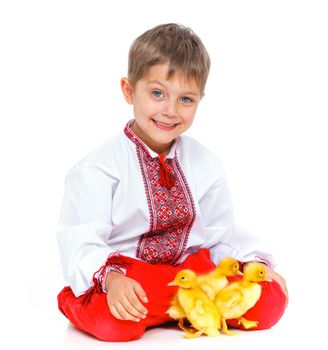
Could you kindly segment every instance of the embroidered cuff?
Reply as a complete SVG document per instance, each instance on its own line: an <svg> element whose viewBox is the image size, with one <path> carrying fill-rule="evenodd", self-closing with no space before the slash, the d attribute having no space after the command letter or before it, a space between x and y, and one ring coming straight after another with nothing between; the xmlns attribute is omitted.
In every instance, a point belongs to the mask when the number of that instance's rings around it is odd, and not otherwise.
<svg viewBox="0 0 328 350"><path fill-rule="evenodd" d="M98 282L101 286L102 290L102 292L107 293L106 286L106 278L109 272L111 271L115 271L120 273L124 275L126 275L126 269L124 268L118 268L115 266L108 266L105 270L104 268L104 272L98 275Z"/></svg>
<svg viewBox="0 0 328 350"><path fill-rule="evenodd" d="M108 256L106 263L98 270L94 273L93 278L93 284L86 292L81 300L81 304L88 304L90 301L94 293L101 293L105 292L105 281L107 274L110 270L114 270L123 274L127 273L126 272L126 268L132 265L132 260L117 253L113 253Z"/></svg>

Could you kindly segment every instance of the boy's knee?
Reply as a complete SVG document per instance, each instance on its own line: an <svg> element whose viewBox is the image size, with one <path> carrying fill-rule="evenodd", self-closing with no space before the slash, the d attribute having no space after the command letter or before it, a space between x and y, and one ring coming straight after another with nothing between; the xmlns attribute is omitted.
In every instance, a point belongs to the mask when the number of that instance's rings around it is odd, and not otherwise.
<svg viewBox="0 0 328 350"><path fill-rule="evenodd" d="M258 321L258 326L248 330L261 330L270 328L276 324L280 320L284 313L286 305L286 297L280 286L275 280L271 282L261 282L262 290L261 297L255 305L242 316L246 319L253 321ZM242 325L238 325L238 320L229 320L228 324L233 327L244 329Z"/></svg>
<svg viewBox="0 0 328 350"><path fill-rule="evenodd" d="M261 297L256 305L255 304L254 308L258 309L253 312L258 314L258 318L259 324L257 329L266 329L270 328L276 324L280 320L284 313L286 306L286 296L280 286L277 282L273 280L272 282L262 282L262 292Z"/></svg>

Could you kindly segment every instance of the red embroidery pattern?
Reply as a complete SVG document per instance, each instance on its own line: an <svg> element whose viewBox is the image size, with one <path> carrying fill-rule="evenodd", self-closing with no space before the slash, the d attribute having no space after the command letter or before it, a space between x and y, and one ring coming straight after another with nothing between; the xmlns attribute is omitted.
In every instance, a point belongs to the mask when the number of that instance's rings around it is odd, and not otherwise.
<svg viewBox="0 0 328 350"><path fill-rule="evenodd" d="M133 121L129 121L124 130L126 135L136 144L136 150L140 168L142 173L150 216L150 223L149 230L140 237L137 247L137 257L152 264L175 264L185 251L191 229L196 216L196 212L191 192L178 161L176 153L174 159L166 159L165 162L170 168L174 183L173 187L170 189L160 184L160 165L159 157L152 158L143 142L136 136L130 128Z"/></svg>

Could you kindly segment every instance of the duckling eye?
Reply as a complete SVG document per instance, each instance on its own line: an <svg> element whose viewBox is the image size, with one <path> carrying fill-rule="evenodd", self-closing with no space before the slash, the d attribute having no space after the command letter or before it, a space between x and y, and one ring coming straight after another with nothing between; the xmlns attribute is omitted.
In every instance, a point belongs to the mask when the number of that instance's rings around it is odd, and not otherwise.
<svg viewBox="0 0 328 350"><path fill-rule="evenodd" d="M182 275L181 280L185 280L185 276L183 276Z"/></svg>
<svg viewBox="0 0 328 350"><path fill-rule="evenodd" d="M260 271L260 275L263 275L263 271Z"/></svg>

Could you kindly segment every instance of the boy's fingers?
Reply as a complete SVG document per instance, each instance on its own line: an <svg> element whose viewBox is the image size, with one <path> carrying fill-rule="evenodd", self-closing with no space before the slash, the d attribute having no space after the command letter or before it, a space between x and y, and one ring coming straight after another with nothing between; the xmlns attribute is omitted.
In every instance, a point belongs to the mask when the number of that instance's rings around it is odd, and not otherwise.
<svg viewBox="0 0 328 350"><path fill-rule="evenodd" d="M135 283L137 284L134 284L134 290L141 301L146 302L144 303L148 303L148 299L146 295L146 294L142 288L139 283Z"/></svg>
<svg viewBox="0 0 328 350"><path fill-rule="evenodd" d="M148 311L142 304L139 300L135 293L134 294L134 290L131 295L126 295L127 302L128 302L133 310L133 313L131 309L131 313L138 317L142 318L146 318L145 317Z"/></svg>
<svg viewBox="0 0 328 350"><path fill-rule="evenodd" d="M114 307L116 308L117 312L119 315L119 319L123 320L127 319L128 314L127 313L123 306L122 307L121 303L117 302L115 306Z"/></svg>
<svg viewBox="0 0 328 350"><path fill-rule="evenodd" d="M110 311L114 317L120 320L124 320L123 319L119 314L116 309L116 307L112 304L110 304L109 307Z"/></svg>
<svg viewBox="0 0 328 350"><path fill-rule="evenodd" d="M141 321L140 320L140 318L138 318L132 315L128 312L123 304L119 303L115 306L119 314L122 318L124 320L129 320L137 322Z"/></svg>

